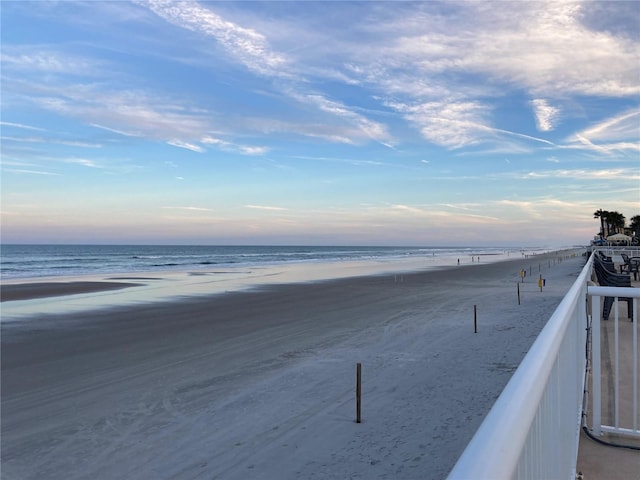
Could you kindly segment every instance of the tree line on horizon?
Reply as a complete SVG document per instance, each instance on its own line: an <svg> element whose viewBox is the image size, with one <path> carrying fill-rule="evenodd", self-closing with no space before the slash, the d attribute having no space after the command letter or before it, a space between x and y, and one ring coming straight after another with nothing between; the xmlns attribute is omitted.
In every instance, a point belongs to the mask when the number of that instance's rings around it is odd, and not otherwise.
<svg viewBox="0 0 640 480"><path fill-rule="evenodd" d="M594 212L594 219L600 219L601 226L599 234L600 238L603 239L611 235L618 233L625 233L626 217L619 212L615 211L610 212L605 210L600 209ZM632 232L632 236L636 239L640 239L640 215L636 215L630 218L629 228Z"/></svg>

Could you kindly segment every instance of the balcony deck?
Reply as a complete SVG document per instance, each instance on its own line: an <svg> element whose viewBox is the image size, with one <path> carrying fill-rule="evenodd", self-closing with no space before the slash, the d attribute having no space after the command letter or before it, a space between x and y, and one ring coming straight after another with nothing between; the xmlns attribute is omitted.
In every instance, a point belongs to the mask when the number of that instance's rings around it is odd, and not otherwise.
<svg viewBox="0 0 640 480"><path fill-rule="evenodd" d="M577 466L576 471L582 475L583 480L617 480L640 479L640 451L626 448L618 448L602 444L589 437L585 432L581 431L580 436ZM602 366L601 383L603 392L602 405L603 410L602 415L603 422L609 425L614 425L613 391L614 387L613 378L613 360L614 324L612 311L610 321L601 321L602 355ZM620 421L627 425L631 424L632 406L632 394L633 384L631 379L622 377L619 385L620 393ZM633 333L632 324L627 317L627 307L625 302L619 302L619 339L630 339ZM633 360L632 342L620 341L620 368L621 372L625 370L623 366L628 364L630 370ZM604 434L600 439L610 443L634 446L640 448L640 439L635 438L615 436L611 434ZM640 288L640 281L632 280L632 286ZM587 411L588 425L591 426L591 411ZM591 392L591 371L588 380L588 385ZM590 398L589 406L593 403ZM622 417L626 414L628 418Z"/></svg>

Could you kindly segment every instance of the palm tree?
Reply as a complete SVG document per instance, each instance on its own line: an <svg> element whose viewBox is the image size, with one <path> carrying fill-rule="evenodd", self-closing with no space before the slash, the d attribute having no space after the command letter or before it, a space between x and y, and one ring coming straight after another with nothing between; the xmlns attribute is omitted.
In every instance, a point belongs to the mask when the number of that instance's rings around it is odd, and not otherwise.
<svg viewBox="0 0 640 480"><path fill-rule="evenodd" d="M604 228L605 220L607 216L608 212L601 209L600 209L595 212L594 213L594 218L600 218L601 226L600 232L599 234L601 239L603 239L604 235Z"/></svg>
<svg viewBox="0 0 640 480"><path fill-rule="evenodd" d="M614 233L618 233L624 230L625 222L625 216L615 210L614 212L608 212L607 221Z"/></svg>
<svg viewBox="0 0 640 480"><path fill-rule="evenodd" d="M640 238L640 215L636 215L630 218L630 227L633 231L636 238Z"/></svg>
<svg viewBox="0 0 640 480"><path fill-rule="evenodd" d="M599 218L600 220L600 238L604 238L604 223L609 213L605 210L600 209L593 212L593 218Z"/></svg>

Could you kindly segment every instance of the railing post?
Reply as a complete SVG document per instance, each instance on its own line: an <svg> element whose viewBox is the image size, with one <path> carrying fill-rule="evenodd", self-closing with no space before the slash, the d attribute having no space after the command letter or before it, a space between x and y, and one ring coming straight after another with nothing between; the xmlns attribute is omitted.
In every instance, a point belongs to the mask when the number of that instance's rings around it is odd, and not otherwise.
<svg viewBox="0 0 640 480"><path fill-rule="evenodd" d="M592 374L593 402L593 414L592 425L594 434L600 436L601 432L601 354L600 331L601 305L600 296L596 295L592 297L592 363L593 367Z"/></svg>
<svg viewBox="0 0 640 480"><path fill-rule="evenodd" d="M614 411L614 424L616 429L620 428L619 413L619 403L620 399L619 386L619 380L620 378L619 369L619 314L618 309L619 297L615 297L614 302L614 344Z"/></svg>
<svg viewBox="0 0 640 480"><path fill-rule="evenodd" d="M593 363L593 369L591 373L593 385L593 433L596 435L602 435L602 431L600 427L602 424L602 390L600 382L601 367L600 362L600 316L602 313L600 306L600 297L596 295L592 298L591 319L591 359Z"/></svg>
<svg viewBox="0 0 640 480"><path fill-rule="evenodd" d="M638 370L639 366L638 347L638 319L639 321L638 309L640 302L635 297L633 300L633 359L634 359L633 376L633 429L638 432L638 380L639 374Z"/></svg>

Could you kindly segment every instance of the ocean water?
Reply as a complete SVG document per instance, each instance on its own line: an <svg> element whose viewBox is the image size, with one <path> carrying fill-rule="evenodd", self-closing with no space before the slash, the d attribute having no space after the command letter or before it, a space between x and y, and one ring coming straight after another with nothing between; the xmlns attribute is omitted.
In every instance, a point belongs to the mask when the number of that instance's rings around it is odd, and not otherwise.
<svg viewBox="0 0 640 480"><path fill-rule="evenodd" d="M499 255L509 251L516 252L520 249L497 247L383 247L269 246L152 246L130 245L2 245L0 249L0 278L7 280L26 278L91 275L131 274L179 271L201 272L227 268L242 269L279 265L348 262L391 262L411 258L426 257L440 260L458 257L466 261L473 256Z"/></svg>
<svg viewBox="0 0 640 480"><path fill-rule="evenodd" d="M366 247L274 246L150 246L100 245L1 245L0 269L2 285L29 282L65 282L81 280L132 283L136 285L123 289L3 302L1 323L27 320L39 315L63 314L144 303L170 301L176 299L266 287L270 285L311 282L368 275L388 275L390 284L403 281L404 273L435 268L453 268L457 265L491 263L530 254L542 253L546 250L533 248L520 249L497 247Z"/></svg>

